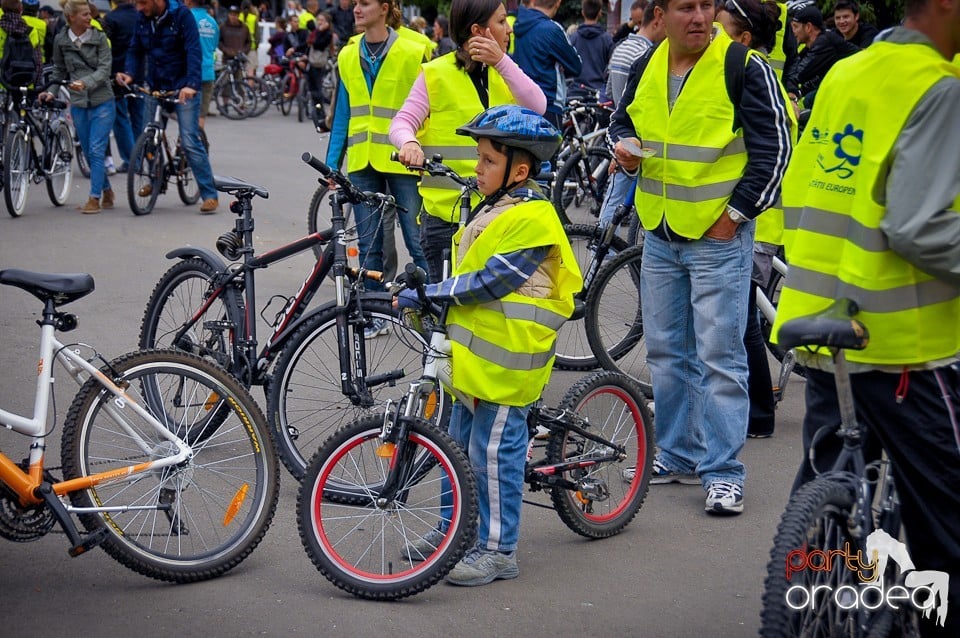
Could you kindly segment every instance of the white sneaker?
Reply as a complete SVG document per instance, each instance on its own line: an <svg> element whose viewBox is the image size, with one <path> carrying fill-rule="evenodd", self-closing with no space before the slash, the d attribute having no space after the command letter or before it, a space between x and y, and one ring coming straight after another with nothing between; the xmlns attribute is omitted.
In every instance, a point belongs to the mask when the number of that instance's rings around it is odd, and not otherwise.
<svg viewBox="0 0 960 638"><path fill-rule="evenodd" d="M105 160L105 167L107 175L115 175L117 171L116 170L113 160L111 156L107 156Z"/></svg>
<svg viewBox="0 0 960 638"><path fill-rule="evenodd" d="M725 480L715 480L708 485L705 506L705 511L711 514L720 515L735 515L743 512L743 491L740 485Z"/></svg>

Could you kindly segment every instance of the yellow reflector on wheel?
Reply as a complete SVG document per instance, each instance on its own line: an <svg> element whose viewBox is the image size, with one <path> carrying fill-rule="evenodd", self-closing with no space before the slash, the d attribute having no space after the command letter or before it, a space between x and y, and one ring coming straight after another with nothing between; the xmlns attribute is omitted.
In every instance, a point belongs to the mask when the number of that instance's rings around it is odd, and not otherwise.
<svg viewBox="0 0 960 638"><path fill-rule="evenodd" d="M438 389L433 391L428 398L424 410L424 417L428 420L432 420L436 411L438 403L438 393L441 391Z"/></svg>
<svg viewBox="0 0 960 638"><path fill-rule="evenodd" d="M219 394L215 392L212 392L207 399L204 404L204 410L208 411L214 408L219 401Z"/></svg>
<svg viewBox="0 0 960 638"><path fill-rule="evenodd" d="M244 483L237 491L227 508L223 521L223 526L228 527L239 511L246 497L250 484Z"/></svg>
<svg viewBox="0 0 960 638"><path fill-rule="evenodd" d="M395 450L395 443L384 443L378 446L376 450L376 455L381 458L392 458L394 454Z"/></svg>

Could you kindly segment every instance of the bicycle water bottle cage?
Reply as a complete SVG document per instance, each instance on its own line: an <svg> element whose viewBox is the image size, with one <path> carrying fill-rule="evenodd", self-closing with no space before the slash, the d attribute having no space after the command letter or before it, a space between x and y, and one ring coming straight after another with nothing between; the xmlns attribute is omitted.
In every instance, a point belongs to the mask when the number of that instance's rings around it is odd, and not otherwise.
<svg viewBox="0 0 960 638"><path fill-rule="evenodd" d="M858 350L864 349L869 344L869 334L866 326L853 318L859 310L858 305L852 300L843 298L835 301L830 307L819 313L790 320L781 325L778 335L778 342L781 347L788 349L805 346L815 346L831 348Z"/></svg>

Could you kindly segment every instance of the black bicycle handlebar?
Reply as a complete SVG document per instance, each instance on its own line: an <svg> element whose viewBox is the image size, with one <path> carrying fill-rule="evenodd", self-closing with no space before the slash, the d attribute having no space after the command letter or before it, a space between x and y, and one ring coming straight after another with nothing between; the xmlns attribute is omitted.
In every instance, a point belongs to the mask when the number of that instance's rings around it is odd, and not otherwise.
<svg viewBox="0 0 960 638"><path fill-rule="evenodd" d="M410 165L405 167L411 171L421 171L433 176L446 176L462 186L475 191L477 188L477 183L475 178L465 178L448 166L442 163L443 156L439 154L434 154L432 160L425 160L422 166ZM390 156L390 160L399 162L399 152L393 151Z"/></svg>
<svg viewBox="0 0 960 638"><path fill-rule="evenodd" d="M353 204L365 204L376 206L383 204L389 204L402 212L407 212L404 208L396 205L393 197L379 193L361 191L341 172L330 167L307 151L301 155L302 161L321 173L326 179L333 182L344 194L347 200Z"/></svg>

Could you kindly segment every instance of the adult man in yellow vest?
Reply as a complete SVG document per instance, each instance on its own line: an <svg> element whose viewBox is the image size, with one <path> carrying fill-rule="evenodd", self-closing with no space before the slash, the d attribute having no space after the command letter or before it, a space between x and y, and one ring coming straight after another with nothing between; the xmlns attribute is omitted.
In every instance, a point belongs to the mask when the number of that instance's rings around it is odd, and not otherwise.
<svg viewBox="0 0 960 638"><path fill-rule="evenodd" d="M707 492L705 511L714 514L738 514L743 511L744 465L737 457L745 442L749 411L746 353L743 344L753 248L754 218L775 203L791 147L784 100L773 71L766 62L732 42L720 26L713 27L714 7L699 0L655 0L656 10L665 23L666 41L636 62L609 129L618 161L627 173L640 172L635 203L646 234L641 280L643 322L657 411L657 443L661 451L654 463L652 483L700 483ZM742 78L740 95L729 95L726 66L744 64L732 74ZM640 155L629 151L640 142L653 153L640 164Z"/></svg>
<svg viewBox="0 0 960 638"><path fill-rule="evenodd" d="M960 376L954 366L960 346L960 130L960 69L950 61L960 50L960 0L906 0L904 26L882 33L869 48L835 65L821 85L815 107L784 180L783 197L790 271L779 303L776 330L790 318L821 312L838 298L853 298L871 337L865 350L847 353L858 416L884 447L894 468L910 554L918 570L942 570L952 575L944 636L960 636L960 462L960 428L958 424ZM801 353L808 368L803 444L808 448L814 433L824 425L835 429L840 419L829 357ZM817 467L830 467L840 439L827 435L817 445ZM803 460L797 484L813 477L807 460Z"/></svg>

